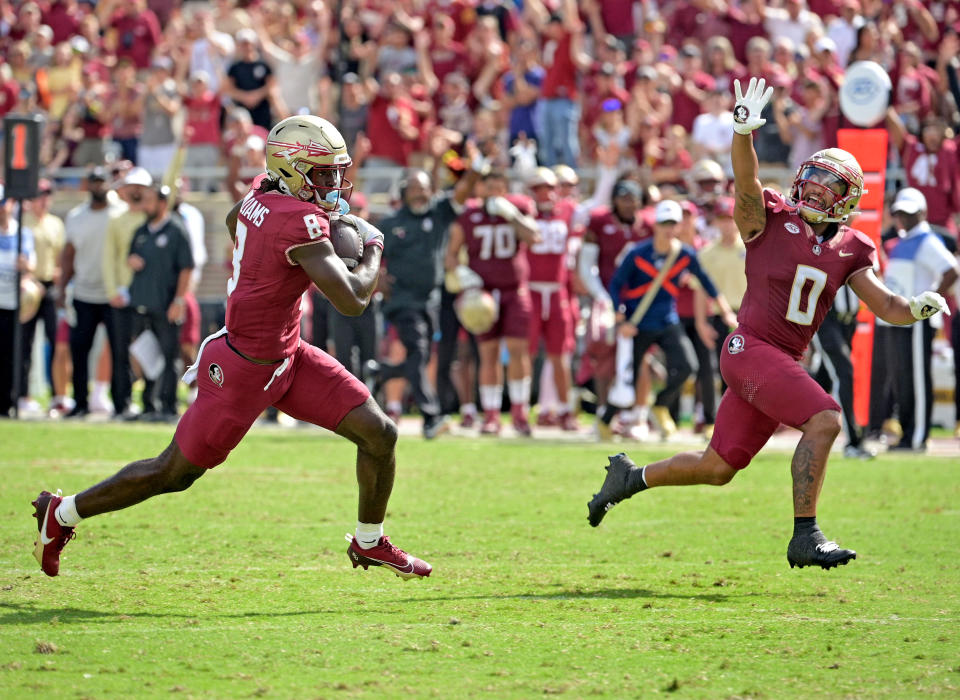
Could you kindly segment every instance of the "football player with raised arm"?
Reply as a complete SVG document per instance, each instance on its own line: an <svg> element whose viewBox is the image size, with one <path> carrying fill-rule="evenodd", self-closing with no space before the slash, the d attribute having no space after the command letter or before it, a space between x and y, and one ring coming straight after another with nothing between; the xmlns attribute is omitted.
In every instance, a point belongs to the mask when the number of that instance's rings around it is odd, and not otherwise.
<svg viewBox="0 0 960 700"><path fill-rule="evenodd" d="M929 290L909 299L891 292L875 275L876 251L872 240L845 224L863 194L863 173L853 155L834 147L817 152L800 165L788 197L761 187L751 133L766 122L759 116L773 93L763 79L752 78L744 94L736 80L732 156L735 179L735 219L746 246L747 289L738 314L739 326L726 338L719 367L729 387L719 406L714 434L706 451L686 452L639 468L624 453L611 457L603 486L588 504L590 525L597 526L614 505L638 492L658 486L702 484L724 485L745 468L782 422L803 432L790 463L793 483L794 533L786 551L790 566L834 567L857 557L855 552L828 541L817 525L816 510L829 452L841 428L840 407L807 373L798 362L843 284L848 284L876 315L892 324L907 325L948 309L942 296Z"/></svg>
<svg viewBox="0 0 960 700"><path fill-rule="evenodd" d="M275 125L266 142L266 173L255 178L251 191L227 214L227 225L234 240L233 273L227 284L226 327L205 339L185 379L197 378L198 398L179 421L172 443L158 456L129 464L113 476L73 496L63 497L43 491L34 502L39 532L34 553L46 575L57 576L61 551L82 519L125 508L160 494L185 490L210 469L223 462L264 409L272 405L292 417L327 428L357 444L356 474L359 486L358 524L347 551L354 567L382 566L404 578L428 577L433 567L393 545L383 534L383 521L394 480L397 428L380 409L365 386L330 355L300 339L300 298L312 283L345 315L360 315L366 307L376 287L383 244L383 233L362 219L348 215L348 201L353 185L344 175L351 162L343 137L329 121L310 115L289 117ZM343 216L356 226L365 240L361 262L349 272L329 240L331 216Z"/></svg>

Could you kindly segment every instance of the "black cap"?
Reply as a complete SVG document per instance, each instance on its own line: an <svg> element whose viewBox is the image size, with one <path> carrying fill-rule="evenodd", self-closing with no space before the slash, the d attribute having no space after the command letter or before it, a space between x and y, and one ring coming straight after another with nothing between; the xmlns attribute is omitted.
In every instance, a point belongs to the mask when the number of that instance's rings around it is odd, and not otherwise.
<svg viewBox="0 0 960 700"><path fill-rule="evenodd" d="M640 186L636 181L630 180L620 180L615 185L613 191L613 197L630 196L636 197L638 199L642 199L642 191Z"/></svg>
<svg viewBox="0 0 960 700"><path fill-rule="evenodd" d="M108 178L107 172L102 166L97 166L92 169L87 175L87 180L89 181L98 180L106 182Z"/></svg>

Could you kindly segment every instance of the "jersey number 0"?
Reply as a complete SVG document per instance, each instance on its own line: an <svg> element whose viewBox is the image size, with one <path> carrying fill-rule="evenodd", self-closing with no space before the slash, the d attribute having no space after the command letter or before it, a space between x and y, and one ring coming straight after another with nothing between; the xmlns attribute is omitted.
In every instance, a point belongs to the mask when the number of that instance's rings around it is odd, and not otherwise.
<svg viewBox="0 0 960 700"><path fill-rule="evenodd" d="M828 277L827 273L820 269L804 265L798 265L792 285L787 311L785 316L787 320L800 325L809 325L813 323L819 298L825 288ZM807 294L803 294L808 280L812 283ZM804 300L804 296L806 296L805 310L801 310L801 305Z"/></svg>

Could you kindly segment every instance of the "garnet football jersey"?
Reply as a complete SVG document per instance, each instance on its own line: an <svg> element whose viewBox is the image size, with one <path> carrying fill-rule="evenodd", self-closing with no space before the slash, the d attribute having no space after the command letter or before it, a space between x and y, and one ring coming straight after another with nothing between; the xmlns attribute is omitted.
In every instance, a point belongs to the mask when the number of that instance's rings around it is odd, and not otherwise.
<svg viewBox="0 0 960 700"><path fill-rule="evenodd" d="M556 203L553 210L548 213L537 212L535 216L538 226L540 242L530 245L527 253L530 271L530 281L566 283L568 275L570 240L573 236L571 222L574 210L570 203L563 201Z"/></svg>
<svg viewBox="0 0 960 700"><path fill-rule="evenodd" d="M638 229L639 225L639 219L633 224L624 222L617 218L611 210L604 208L596 210L592 214L587 229L594 233L599 247L598 266L600 279L605 289L609 284L625 250L641 239L641 235Z"/></svg>
<svg viewBox="0 0 960 700"><path fill-rule="evenodd" d="M299 341L301 310L301 296L311 283L310 278L288 255L295 248L316 243L329 236L329 220L325 212L316 205L276 191L264 193L257 190L264 176L254 179L253 188L245 197L238 216L233 257L233 273L227 285L226 325L229 341L237 350L253 358L271 360L287 357L295 351Z"/></svg>
<svg viewBox="0 0 960 700"><path fill-rule="evenodd" d="M781 195L771 190L764 190L763 195L766 212L766 224L763 230L746 244L746 266L747 288L738 315L740 326L799 360L833 302L837 291L854 273L876 266L877 256L874 244L865 234L843 225L833 237L821 243L811 229Z"/></svg>
<svg viewBox="0 0 960 700"><path fill-rule="evenodd" d="M469 265L484 281L485 289L512 289L526 284L529 276L529 269L526 254L526 246L518 240L514 225L501 217L488 215L482 202L476 206L470 206L458 217L457 222L463 230L469 259Z"/></svg>

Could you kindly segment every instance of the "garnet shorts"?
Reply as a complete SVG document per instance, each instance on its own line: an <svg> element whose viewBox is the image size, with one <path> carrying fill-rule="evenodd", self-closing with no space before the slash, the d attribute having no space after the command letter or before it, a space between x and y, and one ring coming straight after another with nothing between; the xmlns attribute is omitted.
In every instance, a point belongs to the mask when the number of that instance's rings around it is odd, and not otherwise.
<svg viewBox="0 0 960 700"><path fill-rule="evenodd" d="M200 341L200 336L201 314L199 305L196 298L193 294L187 294L184 298L184 317L180 329L180 334L179 343L182 345L191 345L196 346Z"/></svg>
<svg viewBox="0 0 960 700"><path fill-rule="evenodd" d="M499 316L491 329L485 333L476 336L477 341L481 342L503 338L528 338L531 312L531 298L529 290L524 287L512 289L498 289L490 290L499 303Z"/></svg>
<svg viewBox="0 0 960 700"><path fill-rule="evenodd" d="M714 432L710 445L730 466L739 469L746 467L781 423L798 428L819 412L827 410L840 411L840 407L805 370L798 362L778 348L738 328L725 339L720 361L721 373L729 388L724 394L718 408Z"/></svg>
<svg viewBox="0 0 960 700"><path fill-rule="evenodd" d="M573 332L572 320L566 288L540 290L531 288L532 306L529 329L530 351L531 356L535 356L537 352L542 338L547 354L559 355L567 351Z"/></svg>
<svg viewBox="0 0 960 700"><path fill-rule="evenodd" d="M210 468L222 463L263 411L271 405L294 418L315 424L333 431L350 411L364 403L370 395L367 387L346 370L337 360L310 344L302 343L285 364L260 365L243 358L228 346L225 337L221 335L207 343L198 359L197 398L180 420L174 437L183 455L194 465Z"/></svg>

